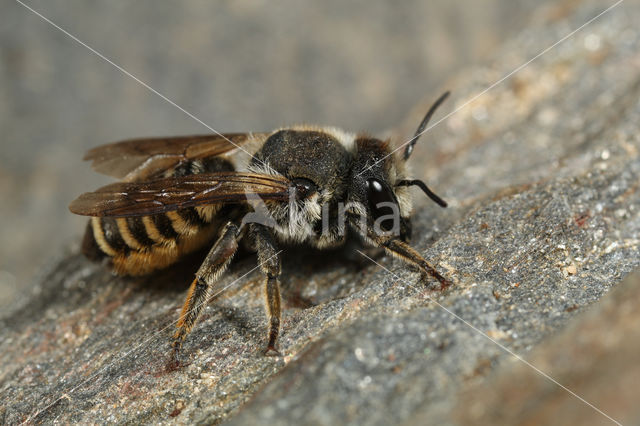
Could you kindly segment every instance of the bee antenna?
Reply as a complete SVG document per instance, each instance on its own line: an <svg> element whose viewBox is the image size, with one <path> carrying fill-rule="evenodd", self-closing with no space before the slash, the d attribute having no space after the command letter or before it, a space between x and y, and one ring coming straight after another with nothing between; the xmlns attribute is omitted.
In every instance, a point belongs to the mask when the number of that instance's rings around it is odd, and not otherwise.
<svg viewBox="0 0 640 426"><path fill-rule="evenodd" d="M402 180L395 185L397 186L412 186L414 185L419 187L426 195L443 208L447 207L447 203L434 193L430 190L424 182L420 180Z"/></svg>
<svg viewBox="0 0 640 426"><path fill-rule="evenodd" d="M441 95L431 107L426 114L415 133L413 137L409 142L405 148L403 157L405 161L409 158L413 150L414 146L424 131L429 121L436 110L446 99L449 95L451 91L447 91Z"/></svg>

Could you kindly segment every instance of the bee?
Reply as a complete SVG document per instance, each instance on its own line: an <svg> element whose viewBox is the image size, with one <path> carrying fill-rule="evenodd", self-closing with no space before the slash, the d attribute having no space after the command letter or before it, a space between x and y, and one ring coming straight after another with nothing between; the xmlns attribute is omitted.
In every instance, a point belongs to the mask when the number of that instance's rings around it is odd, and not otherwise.
<svg viewBox="0 0 640 426"><path fill-rule="evenodd" d="M170 266L189 253L211 246L188 291L173 339L174 352L178 353L185 338L193 327L217 281L228 267L241 242L256 251L260 270L263 274L268 326L267 353L276 352L281 319L280 277L281 267L279 244L306 244L319 249L336 247L345 244L349 229L371 245L380 248L438 281L442 289L452 284L409 245L411 202L410 186L416 186L443 208L448 205L420 180L410 179L406 163L435 110L449 96L447 91L431 107L402 153L395 153L389 141L331 128L300 126L279 129L269 133L242 133L126 140L93 148L85 157L96 171L117 177L120 181L81 195L69 205L71 212L90 217L82 244L83 255L94 261L107 260L116 274L134 276L145 275Z"/></svg>

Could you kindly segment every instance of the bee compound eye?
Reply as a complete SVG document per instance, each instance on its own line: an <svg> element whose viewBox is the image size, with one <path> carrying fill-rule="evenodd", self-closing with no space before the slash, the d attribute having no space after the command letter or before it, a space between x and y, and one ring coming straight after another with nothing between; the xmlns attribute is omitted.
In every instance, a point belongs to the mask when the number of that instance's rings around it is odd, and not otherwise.
<svg viewBox="0 0 640 426"><path fill-rule="evenodd" d="M392 206L397 204L395 198L390 190L380 180L373 178L367 179L367 195L369 207L374 220L384 216L393 216L396 212ZM392 225L393 220L390 217L389 219L385 219L381 225L387 231Z"/></svg>
<svg viewBox="0 0 640 426"><path fill-rule="evenodd" d="M374 178L367 179L367 193L368 199L370 206L375 207L381 203L395 203L395 198L392 194L390 190L378 180Z"/></svg>
<svg viewBox="0 0 640 426"><path fill-rule="evenodd" d="M317 186L310 180L303 178L297 178L292 180L292 186L295 191L296 197L298 199L303 199L307 197L317 191Z"/></svg>

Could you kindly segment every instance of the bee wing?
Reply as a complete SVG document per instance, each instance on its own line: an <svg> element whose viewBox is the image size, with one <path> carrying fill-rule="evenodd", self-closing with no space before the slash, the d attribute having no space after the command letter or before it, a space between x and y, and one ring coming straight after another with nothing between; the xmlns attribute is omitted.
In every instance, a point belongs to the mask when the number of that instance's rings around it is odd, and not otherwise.
<svg viewBox="0 0 640 426"><path fill-rule="evenodd" d="M106 216L115 217L142 216L161 213L194 206L221 203L241 203L251 199L277 200L284 201L289 198L289 180L283 177L263 174L231 172L214 173L193 175L158 179L144 182L118 182L103 187L94 192L84 193L71 203L69 207L70 211L76 214L88 216Z"/></svg>
<svg viewBox="0 0 640 426"><path fill-rule="evenodd" d="M268 134L262 133L235 133L222 135L203 135L156 138L133 139L99 146L88 151L83 160L92 161L92 167L98 172L130 182L143 180L153 176L160 172L171 168L183 161L217 156L225 154L230 155L249 142L262 139Z"/></svg>

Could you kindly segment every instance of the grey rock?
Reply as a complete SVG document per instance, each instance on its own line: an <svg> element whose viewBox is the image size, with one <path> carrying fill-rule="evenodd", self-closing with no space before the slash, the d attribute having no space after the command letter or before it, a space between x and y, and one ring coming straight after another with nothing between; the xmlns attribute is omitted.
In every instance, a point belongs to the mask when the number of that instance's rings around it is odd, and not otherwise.
<svg viewBox="0 0 640 426"><path fill-rule="evenodd" d="M595 306L573 319L567 327L558 334L541 343L527 358L529 362L561 381L569 390L556 385L537 371L520 362L505 363L492 377L464 389L450 415L459 424L610 424L614 421L623 424L640 424L640 408L637 403L637 384L640 377L640 367L637 362L637 355L640 350L640 312L637 302L640 298L640 274L634 273L621 283ZM430 414L418 412L414 417L416 423ZM600 410L602 415L597 415L596 410Z"/></svg>
<svg viewBox="0 0 640 426"><path fill-rule="evenodd" d="M0 350L0 417L5 423L132 422L236 423L315 424L463 423L477 419L506 419L513 424L532 417L529 413L487 418L480 407L491 407L489 379L494 375L505 393L513 383L499 379L513 365L511 352L527 358L532 348L553 344L555 350L569 358L584 357L591 366L608 362L597 352L562 351L562 342L572 343L571 335L548 340L570 323L577 329L588 311L640 263L639 129L640 97L638 5L629 1L620 5L463 108L429 132L414 154L414 170L451 204L447 211L420 201L414 215L414 246L456 284L443 294L419 281L419 275L389 258L377 259L381 266L345 261L345 252L318 252L287 248L283 269L284 322L280 346L283 357L263 357L266 327L259 276L252 255L237 261L223 281L231 287L212 301L184 346L186 365L176 370L167 369L170 338L191 273L197 268L198 256L164 273L142 279L121 279L82 258L75 243L39 279L37 292L2 318ZM451 80L447 86L455 91L451 111L603 10L598 2L584 2L555 22L542 22L507 43L492 65L473 69ZM395 135L409 135L426 107L422 104ZM607 414L616 419L628 419L627 406L607 405ZM546 381L545 394L564 402L571 398ZM536 357L546 372L554 377L554 365ZM570 376L570 363L561 367L558 382ZM622 372L633 359L626 357L613 370ZM601 328L592 339L605 338L609 329ZM607 419L593 409L594 422ZM483 389L476 398L467 389Z"/></svg>

